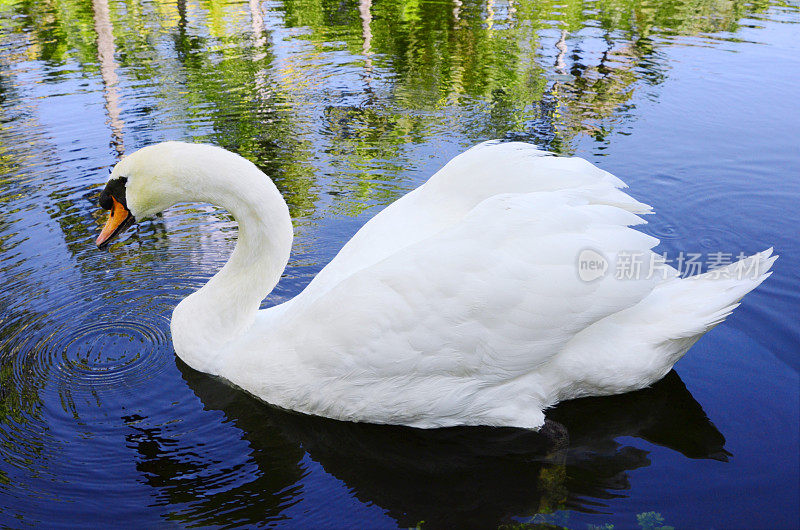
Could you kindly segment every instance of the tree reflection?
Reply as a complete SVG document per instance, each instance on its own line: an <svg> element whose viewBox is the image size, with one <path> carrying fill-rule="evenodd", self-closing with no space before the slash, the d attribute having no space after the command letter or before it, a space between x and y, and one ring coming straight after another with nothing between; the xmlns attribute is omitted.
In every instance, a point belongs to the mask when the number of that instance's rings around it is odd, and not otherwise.
<svg viewBox="0 0 800 530"><path fill-rule="evenodd" d="M207 409L223 411L226 421L236 425L249 448L248 462L257 466L258 472L250 470L243 481L236 476L236 469L223 469L213 453L200 455L190 447L177 447L174 440L161 438L157 429L141 429L128 417L131 430L127 441L139 452L137 468L148 478L146 482L164 494L172 504L191 503L191 508L173 507L184 523L229 524L231 513L240 524L253 524L277 517L289 490L297 503L302 501L302 490L296 487L304 468L302 461L305 453L343 483L363 503L373 503L385 510L401 527L413 526L424 519L427 527L493 527L517 517L563 509L595 511L604 505L604 500L625 495L630 486L627 472L650 464L647 451L617 440L625 436L638 437L694 458L726 460L725 439L713 425L674 371L651 388L622 396L569 401L548 412L548 423L540 433L512 428L455 428L432 430L342 422L281 411L264 404L214 378L188 368L178 361L182 376ZM219 486L214 473L229 474L230 487Z"/></svg>
<svg viewBox="0 0 800 530"><path fill-rule="evenodd" d="M124 123L120 117L120 101L119 90L117 86L118 78L116 71L117 65L114 57L115 49L113 34L113 29L110 18L108 0L93 0L94 24L97 35L97 41L98 59L101 66L101 72L104 88L104 94L109 123L112 133L111 145L115 148L119 157L123 156L125 152L124 148L123 131Z"/></svg>
<svg viewBox="0 0 800 530"><path fill-rule="evenodd" d="M42 62L42 77L61 81L73 71L57 67L78 63L77 75L102 80L112 144L119 155L123 152L123 130L141 143L156 129L179 130L178 136L216 143L249 157L275 179L296 217L318 214L321 188L333 188L331 211L355 216L371 206L388 204L407 189L396 184L416 162L407 158L407 146L453 136L466 144L497 137L531 140L555 152L571 153L580 136L589 136L602 145L631 118L634 93L664 80L668 68L658 50L680 35L699 35L714 39L713 32L737 30L742 18L769 8L770 2L615 0L586 4L580 1L553 2L460 0L449 2L334 0L287 0L268 6L270 16L264 17L262 2L179 1L94 0L90 5L80 0L0 0L0 41L8 46L12 64L32 59ZM65 231L83 230L86 224L67 225ZM129 81L133 89L117 83L117 78ZM602 42L606 50L596 54L596 43ZM2 61L0 68L10 70L11 63ZM315 162L325 152L326 164ZM61 204L54 212L70 208Z"/></svg>

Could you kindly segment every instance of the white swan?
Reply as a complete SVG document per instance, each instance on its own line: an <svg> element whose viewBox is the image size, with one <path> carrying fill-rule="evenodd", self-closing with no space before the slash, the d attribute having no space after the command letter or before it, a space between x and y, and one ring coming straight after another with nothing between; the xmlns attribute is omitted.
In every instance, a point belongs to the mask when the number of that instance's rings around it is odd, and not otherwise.
<svg viewBox="0 0 800 530"><path fill-rule="evenodd" d="M771 249L713 272L681 280L670 266L659 267L651 250L659 240L632 229L651 208L621 191L624 182L582 159L555 157L524 143L483 143L456 157L420 187L401 198L368 222L300 294L286 303L262 311L257 307L278 281L290 255L293 232L287 205L270 179L246 159L214 146L168 142L141 149L116 164L99 202L113 213L96 242L101 248L136 219L145 218L183 201L209 202L227 209L239 223L238 243L228 262L205 286L182 301L174 310L170 327L176 354L193 368L219 376L276 406L343 420L398 424L427 428L460 425L541 427L545 410L556 402L581 396L614 394L643 388L662 378L700 336L724 319L742 297L770 275ZM639 263L639 274L620 275L613 273L624 260Z"/></svg>

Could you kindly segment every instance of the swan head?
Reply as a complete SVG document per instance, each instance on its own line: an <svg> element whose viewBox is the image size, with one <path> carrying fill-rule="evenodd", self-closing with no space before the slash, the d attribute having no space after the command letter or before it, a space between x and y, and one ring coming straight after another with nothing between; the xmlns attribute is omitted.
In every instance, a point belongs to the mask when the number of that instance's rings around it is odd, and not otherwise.
<svg viewBox="0 0 800 530"><path fill-rule="evenodd" d="M159 213L177 203L190 201L213 202L217 195L214 189L219 187L210 177L243 162L242 158L221 148L209 145L169 141L145 147L127 156L115 165L99 198L101 208L112 211L96 242L100 249L106 248L112 240L135 223Z"/></svg>

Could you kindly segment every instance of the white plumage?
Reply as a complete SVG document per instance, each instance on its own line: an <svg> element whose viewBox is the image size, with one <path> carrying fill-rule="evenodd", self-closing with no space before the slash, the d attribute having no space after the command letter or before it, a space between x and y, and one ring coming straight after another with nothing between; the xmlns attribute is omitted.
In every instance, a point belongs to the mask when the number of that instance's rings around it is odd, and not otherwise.
<svg viewBox="0 0 800 530"><path fill-rule="evenodd" d="M674 269L658 263L652 249L659 241L632 228L651 208L623 193L624 182L584 160L551 156L528 144L487 142L460 154L425 183L372 218L297 297L279 306L258 311L259 303L276 284L291 252L292 228L286 204L271 181L249 161L213 146L169 142L142 149L118 163L110 178L125 177L128 208L137 220L184 201L211 202L228 209L239 222L239 242L229 262L207 285L177 305L171 325L176 352L190 367L217 375L276 406L344 420L400 424L426 428L460 425L495 425L537 428L544 423L544 410L558 401L588 395L606 395L640 389L660 379L701 335L723 320L746 294L770 275L771 249L723 269L687 279L678 278ZM587 249L608 261L606 274L591 282L580 279L578 256ZM614 266L626 256L636 256L640 274L618 279Z"/></svg>

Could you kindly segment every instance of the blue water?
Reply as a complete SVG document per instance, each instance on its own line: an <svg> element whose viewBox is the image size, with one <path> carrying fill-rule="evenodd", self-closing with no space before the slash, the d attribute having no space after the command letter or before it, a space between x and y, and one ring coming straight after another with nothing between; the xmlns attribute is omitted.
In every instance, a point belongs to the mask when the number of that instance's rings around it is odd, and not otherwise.
<svg viewBox="0 0 800 530"><path fill-rule="evenodd" d="M611 524L618 528L652 528L657 520L677 528L797 528L800 524L800 325L800 251L800 103L800 12L795 4L710 1L469 2L278 0L269 2L93 0L0 0L0 524L12 527L118 525L214 526L491 528L542 523L571 528ZM220 268L235 244L236 226L225 212L203 205L184 205L140 226L103 253L92 244L105 218L96 201L110 168L122 155L159 140L180 139L220 144L254 161L275 180L290 205L297 235L289 268L264 306L294 297L373 214L421 183L459 151L488 138L525 140L562 154L582 156L628 182L632 195L656 208L644 230L662 239L659 250L674 258L682 252L702 255L751 253L773 246L780 255L773 276L747 297L730 318L699 341L665 379L644 392L568 402L548 412L550 437L513 429L451 429L431 431L343 423L276 410L180 363L171 347L168 322L172 307Z"/></svg>

